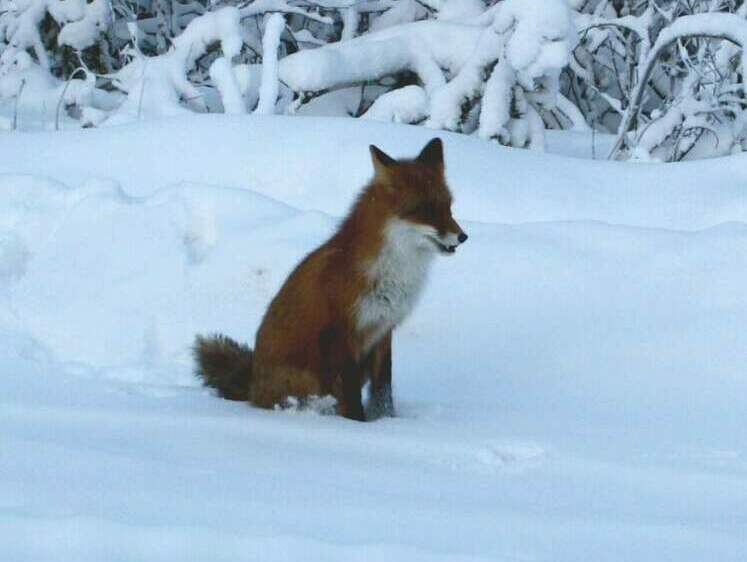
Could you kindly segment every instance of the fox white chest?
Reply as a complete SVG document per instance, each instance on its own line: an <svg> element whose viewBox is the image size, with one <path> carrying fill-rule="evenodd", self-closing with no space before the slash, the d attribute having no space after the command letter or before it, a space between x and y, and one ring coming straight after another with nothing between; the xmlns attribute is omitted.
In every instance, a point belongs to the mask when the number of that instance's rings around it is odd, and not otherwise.
<svg viewBox="0 0 747 562"><path fill-rule="evenodd" d="M384 234L384 242L380 252L367 266L365 273L369 282L369 290L361 296L356 305L356 320L358 329L364 337L363 346L364 353L368 352L384 335L404 320L414 307L425 285L430 264L434 255L433 246L424 236L419 226L405 221L394 219L387 224Z"/></svg>

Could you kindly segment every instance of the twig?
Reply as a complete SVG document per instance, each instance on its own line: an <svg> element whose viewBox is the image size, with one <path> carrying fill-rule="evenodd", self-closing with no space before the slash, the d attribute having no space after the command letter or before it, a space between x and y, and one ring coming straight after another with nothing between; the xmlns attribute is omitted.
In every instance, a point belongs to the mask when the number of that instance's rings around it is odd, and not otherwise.
<svg viewBox="0 0 747 562"><path fill-rule="evenodd" d="M18 107L19 99L24 88L26 83L25 79L22 79L17 93L15 97L14 104L14 111L12 124L11 129L14 132L17 128Z"/></svg>
<svg viewBox="0 0 747 562"><path fill-rule="evenodd" d="M631 126L638 117L641 106L646 85L650 78L655 66L656 61L664 50L683 37L698 37L727 40L743 48L741 37L732 35L728 29L718 33L709 29L701 30L694 32L687 28L687 24L699 15L692 16L682 16L669 28L665 28L644 63L642 72L630 98L630 103L622 120L613 146L608 156L612 160L626 144L626 136ZM740 25L745 22L732 14L710 14L711 19L717 16L731 18L730 16L739 19ZM679 23L683 28L671 29Z"/></svg>
<svg viewBox="0 0 747 562"><path fill-rule="evenodd" d="M139 95L138 105L137 118L138 122L141 119L142 105L144 95L145 83L147 78L145 75L145 71L143 73ZM148 63L144 63L144 65Z"/></svg>
<svg viewBox="0 0 747 562"><path fill-rule="evenodd" d="M81 67L77 67L71 74L64 86L60 96L56 107L55 122L55 131L59 131L59 118L60 112L67 90L75 75L81 70L87 76L87 71Z"/></svg>

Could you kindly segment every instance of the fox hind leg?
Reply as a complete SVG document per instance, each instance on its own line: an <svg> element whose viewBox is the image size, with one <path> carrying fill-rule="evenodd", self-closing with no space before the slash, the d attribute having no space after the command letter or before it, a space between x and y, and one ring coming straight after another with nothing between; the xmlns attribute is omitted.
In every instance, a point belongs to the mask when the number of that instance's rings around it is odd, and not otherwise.
<svg viewBox="0 0 747 562"><path fill-rule="evenodd" d="M366 418L361 398L362 366L357 359L350 341L343 335L350 332L343 328L331 327L323 331L319 339L319 349L327 382L333 389L333 393L337 401L337 411L339 415L358 421L365 421Z"/></svg>
<svg viewBox="0 0 747 562"><path fill-rule="evenodd" d="M303 401L312 396L323 396L322 388L317 374L306 370L282 366L257 366L253 382L250 389L249 398L254 405L264 408L272 408L285 405L294 400Z"/></svg>

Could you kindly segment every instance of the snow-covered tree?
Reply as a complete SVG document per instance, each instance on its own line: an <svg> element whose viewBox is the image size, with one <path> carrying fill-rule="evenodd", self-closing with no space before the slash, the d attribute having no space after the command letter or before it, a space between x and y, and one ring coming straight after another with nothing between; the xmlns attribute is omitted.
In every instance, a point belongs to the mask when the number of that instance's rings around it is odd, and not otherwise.
<svg viewBox="0 0 747 562"><path fill-rule="evenodd" d="M594 128L618 134L611 156L644 159L678 160L687 157L741 150L744 142L744 97L742 87L742 38L747 32L747 6L740 0L697 0L577 1L576 23L580 34L580 41L569 66L563 73L563 87L568 97Z"/></svg>
<svg viewBox="0 0 747 562"><path fill-rule="evenodd" d="M0 0L0 126L58 126L61 121L86 126L175 114L186 111L330 114L415 124L469 134L506 145L542 149L547 128L593 131L615 135L613 158L676 160L741 151L747 143L742 65L747 5L739 0L399 0Z"/></svg>
<svg viewBox="0 0 747 562"><path fill-rule="evenodd" d="M435 14L434 18L412 22L399 17L396 25L372 24L373 30L356 38L293 54L281 61L280 78L296 95L295 109L304 102L343 87L373 84L378 85L376 101L361 115L372 118L420 123L430 127L468 133L476 132L482 137L515 146L543 147L544 127L540 111L554 107L557 98L560 72L566 66L576 38L570 11L564 0L545 0L541 11L532 0L505 0L489 8L480 2L452 1L428 2ZM403 3L397 11L411 19L421 14L413 3L407 12Z"/></svg>

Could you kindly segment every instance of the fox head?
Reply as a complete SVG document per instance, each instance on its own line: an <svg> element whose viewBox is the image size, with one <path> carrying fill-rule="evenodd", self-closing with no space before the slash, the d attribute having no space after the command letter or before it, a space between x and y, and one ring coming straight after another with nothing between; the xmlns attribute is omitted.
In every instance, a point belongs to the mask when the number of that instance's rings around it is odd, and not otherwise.
<svg viewBox="0 0 747 562"><path fill-rule="evenodd" d="M395 160L378 148L371 145L370 150L375 172L375 182L382 187L391 211L407 229L416 244L424 248L439 252L445 255L454 254L458 246L467 240L468 236L453 218L451 210L452 197L445 179L442 140L435 138L427 144L416 158Z"/></svg>

